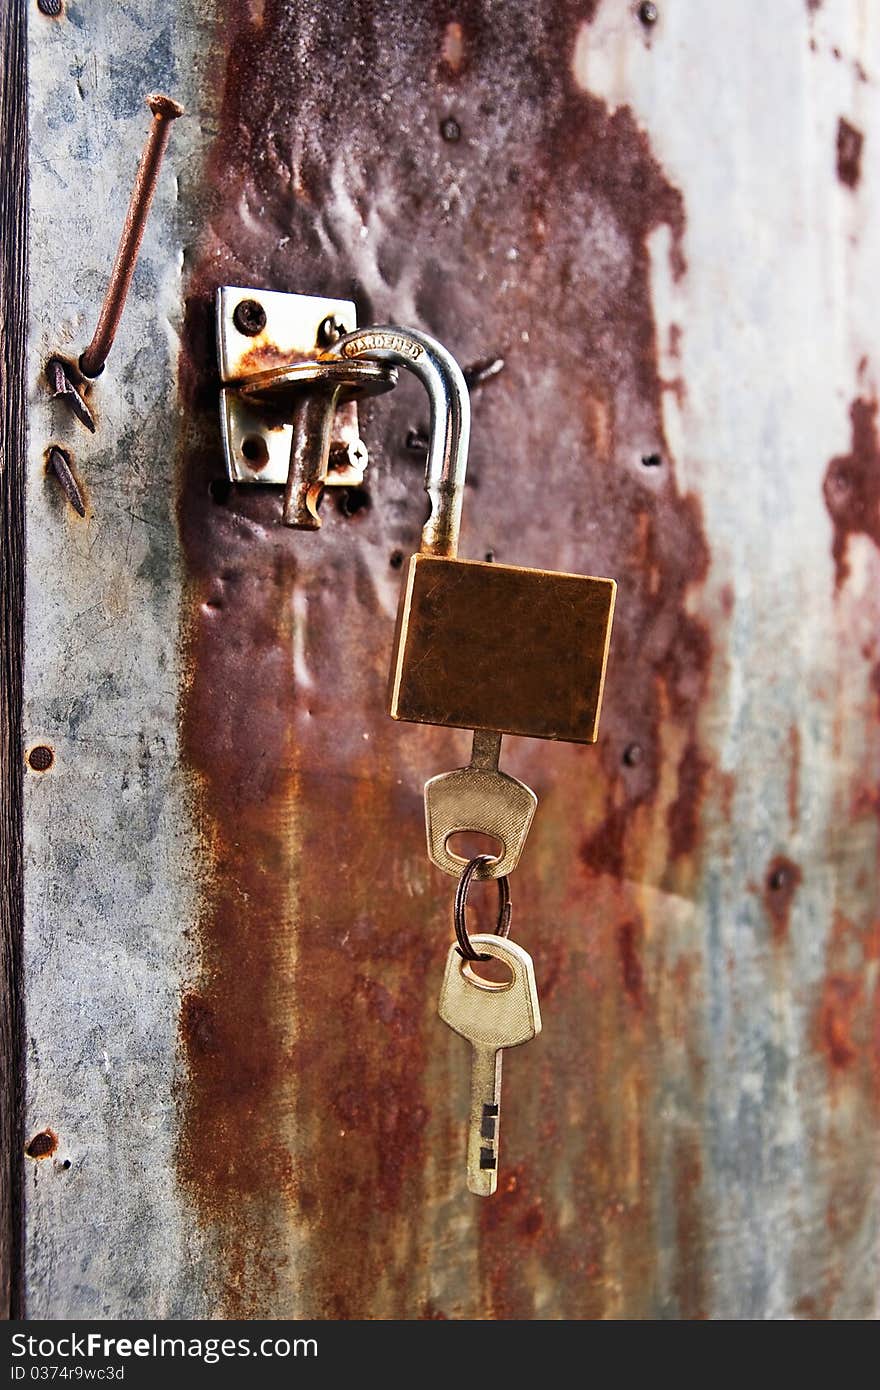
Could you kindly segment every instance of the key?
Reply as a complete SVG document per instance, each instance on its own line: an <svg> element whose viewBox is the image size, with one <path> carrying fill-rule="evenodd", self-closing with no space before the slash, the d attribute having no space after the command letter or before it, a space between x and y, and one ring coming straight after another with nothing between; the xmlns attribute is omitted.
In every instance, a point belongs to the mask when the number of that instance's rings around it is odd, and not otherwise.
<svg viewBox="0 0 880 1390"><path fill-rule="evenodd" d="M467 1187L475 1195L488 1196L496 1191L499 1143L501 1075L503 1050L523 1044L541 1033L541 1020L532 957L516 943L489 933L470 936L472 947L503 962L510 970L511 980L501 984L491 983L474 974L471 963L463 959L455 944L449 950L438 1009L440 1017L451 1029L470 1042L473 1049L467 1155Z"/></svg>
<svg viewBox="0 0 880 1390"><path fill-rule="evenodd" d="M499 878L509 875L517 865L537 806L537 797L528 785L498 770L502 734L479 730L474 733L472 757L469 766L435 776L426 783L424 792L428 856L433 864L450 875L458 877L469 860L448 849L448 840L460 831L481 832L500 842L501 854L474 873L477 878Z"/></svg>

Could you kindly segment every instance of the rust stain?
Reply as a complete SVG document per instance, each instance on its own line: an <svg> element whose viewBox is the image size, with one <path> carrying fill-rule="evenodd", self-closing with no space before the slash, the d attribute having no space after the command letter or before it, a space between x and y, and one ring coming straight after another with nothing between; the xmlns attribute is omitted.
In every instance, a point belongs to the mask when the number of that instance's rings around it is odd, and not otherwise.
<svg viewBox="0 0 880 1390"><path fill-rule="evenodd" d="M880 661L872 666L869 679L869 683L870 687L877 699L877 717L880 721Z"/></svg>
<svg viewBox="0 0 880 1390"><path fill-rule="evenodd" d="M837 590L841 588L849 573L847 553L850 537L865 534L875 545L880 546L880 443L877 432L877 400L859 397L851 403L852 442L850 453L832 458L827 468L824 483L824 497L834 528L832 546Z"/></svg>
<svg viewBox="0 0 880 1390"><path fill-rule="evenodd" d="M880 991L875 972L869 974L868 965L880 959L880 919L869 918L862 926L838 910L834 915L826 953L826 972L816 1010L813 1030L815 1045L827 1060L832 1079L851 1072L859 1072L856 1083L863 1095L875 1104L880 1100Z"/></svg>
<svg viewBox="0 0 880 1390"><path fill-rule="evenodd" d="M798 828L800 812L801 737L799 728L794 724L790 726L788 739L790 759L787 794L789 817L793 828Z"/></svg>
<svg viewBox="0 0 880 1390"><path fill-rule="evenodd" d="M254 339L252 344L240 357L240 374L243 379L257 372L268 371L281 366L287 366L299 360L306 360L305 354L298 354L288 351L283 351L274 343L259 337Z"/></svg>
<svg viewBox="0 0 880 1390"><path fill-rule="evenodd" d="M830 1251L820 1283L819 1315L834 1318L843 1279L843 1269L850 1252L872 1221L875 1192L877 1117L880 1106L880 988L876 964L880 956L880 919L872 915L874 904L868 899L862 919L835 910L827 940L824 978L817 990L810 1040L826 1067L830 1085L827 1126L819 1144L820 1159L828 1174L826 1221ZM873 1289L865 1289L866 1316L871 1316Z"/></svg>
<svg viewBox="0 0 880 1390"><path fill-rule="evenodd" d="M839 117L836 146L837 156L837 175L841 183L853 190L858 186L861 175L861 162L864 138L862 133L843 117Z"/></svg>
<svg viewBox="0 0 880 1390"><path fill-rule="evenodd" d="M534 1317L537 1273L555 1283L564 1316L655 1315L657 1286L653 1194L661 1147L648 1052L660 1053L663 1022L654 986L663 946L650 944L636 882L661 875L672 892L700 848L699 808L710 764L697 730L713 648L690 604L710 565L699 500L680 489L664 427L647 239L660 224L671 228L673 274L684 275L684 208L633 115L577 89L565 58L590 7L568 0L540 12L511 4L503 30L486 8L411 7L398 0L382 8L354 5L346 24L346 62L339 63L338 17L331 5L266 3L258 26L235 9L221 38L229 49L218 142L203 176L213 209L188 286L180 373L190 431L180 462L179 524L188 574L183 742L204 849L199 971L181 1005L181 1032L190 1070L178 1161L181 1178L226 1270L223 1311L246 1316L392 1317L435 1308L429 1272L450 1240L436 1198L462 1189L464 1051L452 1058L457 1086L432 1084L444 1042L435 1012L454 885L425 862L421 781L460 762L465 746L449 731L392 726L383 709L395 603L395 557L415 550L425 499L405 441L417 422L403 392L362 408L371 455L370 499L354 516L327 507L319 536L283 530L278 492L208 490L221 471L211 297L220 282L356 297L362 322L413 315L465 363L503 356L505 371L476 397L462 554L616 576L620 597L599 749L555 749L552 782L545 748L516 743L517 772L538 789L550 833L515 879L516 935L533 953L554 1029L510 1065L518 1083L506 1096L504 1172L496 1199L478 1204L460 1242L477 1245L478 1284L441 1303L446 1316ZM682 1307L703 1309L702 1161L694 1139L675 1160L683 1206L671 1263ZM701 1068L688 1054L689 1093L698 1104ZM370 91L351 86L352 64L365 61ZM614 275L596 269L604 240L613 248ZM695 991L697 968L677 959L679 975ZM668 839L664 868L655 867L657 830ZM440 134L451 109L461 138ZM561 362L559 334L574 347Z"/></svg>
<svg viewBox="0 0 880 1390"><path fill-rule="evenodd" d="M52 1130L47 1128L33 1136L24 1148L27 1156L35 1160L40 1160L52 1156L57 1150L59 1141L56 1133Z"/></svg>
<svg viewBox="0 0 880 1390"><path fill-rule="evenodd" d="M798 864L785 855L778 855L771 860L765 875L763 899L765 909L770 920L774 940L780 942L787 936L794 898L803 878L802 870Z"/></svg>
<svg viewBox="0 0 880 1390"><path fill-rule="evenodd" d="M861 1000L861 989L858 981L838 976L832 976L825 981L820 1015L820 1027L822 1044L833 1070L845 1070L857 1057L857 1049L852 1037L853 1022Z"/></svg>
<svg viewBox="0 0 880 1390"><path fill-rule="evenodd" d="M627 996L638 1010L644 1006L643 989L643 972L639 950L640 925L634 921L626 921L617 927L616 934L623 984Z"/></svg>
<svg viewBox="0 0 880 1390"><path fill-rule="evenodd" d="M676 797L667 810L667 823L669 835L669 855L672 860L688 854L696 847L699 833L699 816L705 782L711 766L694 739L686 747L678 766L678 781Z"/></svg>
<svg viewBox="0 0 880 1390"><path fill-rule="evenodd" d="M683 1320L701 1320L707 1317L707 1293L703 1244L703 1227L700 1197L702 1178L702 1164L699 1134L679 1134L676 1141L674 1161L675 1213L678 1246L681 1256L676 1272L675 1291L678 1302L678 1317Z"/></svg>

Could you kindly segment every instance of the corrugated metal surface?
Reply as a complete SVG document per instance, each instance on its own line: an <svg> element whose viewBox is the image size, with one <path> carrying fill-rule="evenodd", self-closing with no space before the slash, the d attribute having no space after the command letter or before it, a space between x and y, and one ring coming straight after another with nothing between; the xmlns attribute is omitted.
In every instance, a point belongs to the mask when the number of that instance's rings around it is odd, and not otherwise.
<svg viewBox="0 0 880 1390"><path fill-rule="evenodd" d="M870 151L880 132L876 19L865 0L783 1L756 24L737 7L668 4L650 29L623 3L346 4L175 5L156 0L138 10L32 17L32 386L27 701L27 739L52 744L57 762L26 787L30 1131L57 1134L55 1154L29 1162L28 1278L30 1315L422 1317L863 1317L876 1312L877 1182L878 451L873 335L879 226ZM381 713L401 555L416 547L423 506L420 459L406 445L425 403L409 384L361 414L371 456L365 506L328 497L320 534L283 531L279 497L211 488L222 472L210 301L221 282L357 297L362 318L415 323L439 337L467 364L501 355L506 367L477 391L462 554L615 576L621 585L599 748L508 741L505 765L539 791L539 815L513 886L517 938L535 955L546 1031L508 1065L500 1193L483 1204L462 1190L467 1051L434 1018L453 883L426 864L421 817L422 780L465 759L465 735L391 724ZM146 121L140 98L160 86L184 102L119 342L93 394L101 420L94 441L48 406L36 381L47 352L87 341ZM90 508L80 522L43 477L49 440L71 442Z"/></svg>

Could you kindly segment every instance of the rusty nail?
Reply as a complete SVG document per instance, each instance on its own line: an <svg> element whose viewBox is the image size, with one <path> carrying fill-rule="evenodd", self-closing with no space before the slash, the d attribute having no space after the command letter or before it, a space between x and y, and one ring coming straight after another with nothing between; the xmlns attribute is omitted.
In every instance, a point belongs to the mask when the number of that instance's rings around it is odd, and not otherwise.
<svg viewBox="0 0 880 1390"><path fill-rule="evenodd" d="M638 16L643 25L647 26L651 26L655 24L659 17L659 12L656 4L652 3L651 0L643 0L639 7Z"/></svg>
<svg viewBox="0 0 880 1390"><path fill-rule="evenodd" d="M463 374L468 388L472 391L478 388L493 377L499 374L505 368L505 360L500 356L489 360L476 363L464 369Z"/></svg>
<svg viewBox="0 0 880 1390"><path fill-rule="evenodd" d="M461 137L461 127L458 121L452 117L447 117L441 122L440 131L443 140L450 143L454 143L459 141Z"/></svg>
<svg viewBox="0 0 880 1390"><path fill-rule="evenodd" d="M233 313L233 323L237 330L245 336L253 337L262 332L266 325L266 312L262 305L254 299L244 299L238 303Z"/></svg>
<svg viewBox="0 0 880 1390"><path fill-rule="evenodd" d="M47 363L46 371L54 400L61 397L67 403L74 414L93 434L96 429L96 424L90 408L72 380L67 366L62 359L55 357Z"/></svg>
<svg viewBox="0 0 880 1390"><path fill-rule="evenodd" d="M167 96L155 93L147 96L146 103L153 116L138 169L117 252L95 333L79 360L79 367L85 377L94 378L102 372L117 332L134 271L159 172L169 138L171 122L183 113L183 108Z"/></svg>
<svg viewBox="0 0 880 1390"><path fill-rule="evenodd" d="M57 479L70 503L81 517L85 517L86 509L80 488L70 466L69 458L62 449L53 445L50 449L47 463L47 467Z"/></svg>

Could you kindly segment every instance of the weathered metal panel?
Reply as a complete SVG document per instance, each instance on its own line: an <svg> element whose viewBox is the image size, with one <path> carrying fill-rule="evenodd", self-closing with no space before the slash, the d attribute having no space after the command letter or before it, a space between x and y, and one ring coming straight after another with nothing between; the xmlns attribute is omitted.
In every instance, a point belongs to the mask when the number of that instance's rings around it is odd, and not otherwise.
<svg viewBox="0 0 880 1390"><path fill-rule="evenodd" d="M876 15L861 0L782 1L756 23L741 7L669 4L652 27L621 2L177 5L155 0L139 9L31 19L32 298L26 737L57 755L26 787L29 1135L53 1132L58 1147L29 1163L28 1292L30 1315L417 1317L864 1317L876 1313L878 613L876 375L877 184L867 155L880 134ZM505 765L541 796L533 834L513 883L517 937L535 956L546 1031L508 1065L500 1192L483 1204L462 1190L467 1050L435 1020L452 885L426 863L420 801L424 778L465 760L465 734L390 724L382 710L401 559L418 545L422 462L406 441L424 422L424 403L408 384L361 412L371 458L365 491L327 500L319 534L283 530L279 496L223 489L211 297L222 282L357 298L361 318L424 326L467 364L502 357L505 368L477 389L462 554L617 577L617 617L598 749L508 740ZM168 89L191 113L177 124L118 345L92 396L100 421L93 441L48 403L38 381L47 354L88 340L145 124L142 95ZM90 503L80 521L44 476L44 449L66 440Z"/></svg>

